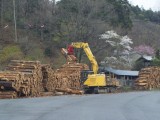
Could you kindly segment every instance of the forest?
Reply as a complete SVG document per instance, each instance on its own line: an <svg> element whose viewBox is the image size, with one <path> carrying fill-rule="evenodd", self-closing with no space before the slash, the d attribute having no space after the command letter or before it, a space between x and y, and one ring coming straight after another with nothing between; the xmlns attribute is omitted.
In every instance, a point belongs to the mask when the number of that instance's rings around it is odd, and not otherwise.
<svg viewBox="0 0 160 120"><path fill-rule="evenodd" d="M113 46L104 40L106 39L101 39L101 36L108 32L105 31L111 31L121 37L121 39L126 38L134 43L129 46L134 49L130 50L131 51L140 46L146 46L151 50L145 54L154 55L159 48L160 36L159 37L160 27L160 11L146 10L137 6L133 6L126 0L62 0L58 2L47 0L0 0L0 32L1 30L0 39L0 69L3 69L6 64L12 59L35 60L39 60L43 63L50 63L56 68L63 64L65 60L64 56L60 52L62 47L66 47L72 42L79 41L88 42L98 62L99 63L108 57L115 57L113 52L123 50L118 46ZM76 55L79 62L86 61L84 62L89 63L87 59L82 50L76 50ZM117 52L119 57L123 53ZM113 40L116 38L110 38ZM154 51L151 53L149 52Z"/></svg>

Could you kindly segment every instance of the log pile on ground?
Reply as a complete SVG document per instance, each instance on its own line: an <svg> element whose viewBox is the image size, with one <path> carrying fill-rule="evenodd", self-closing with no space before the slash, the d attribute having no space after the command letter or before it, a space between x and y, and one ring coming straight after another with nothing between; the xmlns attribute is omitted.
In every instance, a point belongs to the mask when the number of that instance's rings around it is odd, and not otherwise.
<svg viewBox="0 0 160 120"><path fill-rule="evenodd" d="M42 71L46 71L45 74L46 82L45 87L47 91L54 91L54 92L58 90L56 89L63 89L63 91L66 90L66 93L73 93L73 91L76 91L81 89L80 74L81 70L87 70L89 69L87 65L86 64L76 63L72 63L68 64L64 64L61 68L56 70L57 71L52 71L50 67L48 65L48 67L46 66L42 67ZM72 89L72 92L67 92L68 90L66 89ZM59 90L58 92L60 92Z"/></svg>
<svg viewBox="0 0 160 120"><path fill-rule="evenodd" d="M62 88L64 89L60 88L57 88L56 91L61 92L63 92L65 94L77 94L82 95L83 93L83 91L79 90L75 90L68 88Z"/></svg>
<svg viewBox="0 0 160 120"><path fill-rule="evenodd" d="M61 92L64 92L70 94L79 94L81 93L80 88L81 90L80 78L80 74L81 70L85 70L88 69L88 66L84 64L76 63L66 64L64 65L59 69L55 71L52 69L50 65L46 64L42 64L38 61L28 61L16 60L12 60L8 66L6 67L6 71L0 72L0 89L1 93L0 94L0 98L10 98L15 98L16 96L20 97L24 96L25 97L29 96L33 97L40 96L45 96L53 95L56 91L60 92L61 91L57 91L60 89L64 91Z"/></svg>
<svg viewBox="0 0 160 120"><path fill-rule="evenodd" d="M17 93L14 91L8 91L6 92L5 90L5 94L2 90L0 93L0 99L12 98L12 99L17 97Z"/></svg>
<svg viewBox="0 0 160 120"><path fill-rule="evenodd" d="M149 89L147 90L153 89L160 88L160 67L148 67L143 69L139 72L139 76L138 78L135 82L135 88L141 90L145 90Z"/></svg>
<svg viewBox="0 0 160 120"><path fill-rule="evenodd" d="M38 61L28 61L12 60L8 66L6 67L6 71L2 72L0 72L0 84L2 88L3 91L3 89L7 91L10 90L12 90L17 92L18 96L39 96L41 91L44 91L42 83L42 77L43 79L41 68L41 63ZM5 92L4 93L5 95Z"/></svg>

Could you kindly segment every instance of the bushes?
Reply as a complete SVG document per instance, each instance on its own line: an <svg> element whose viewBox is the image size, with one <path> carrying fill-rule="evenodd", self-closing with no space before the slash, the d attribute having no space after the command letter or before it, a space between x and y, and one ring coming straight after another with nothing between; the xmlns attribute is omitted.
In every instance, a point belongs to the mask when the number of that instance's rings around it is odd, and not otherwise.
<svg viewBox="0 0 160 120"><path fill-rule="evenodd" d="M3 68L10 60L15 59L22 59L23 58L23 54L19 46L17 45L7 45L9 46L5 46L0 52L0 67Z"/></svg>
<svg viewBox="0 0 160 120"><path fill-rule="evenodd" d="M152 65L155 66L160 66L160 59L156 58L152 61Z"/></svg>
<svg viewBox="0 0 160 120"><path fill-rule="evenodd" d="M45 58L43 49L42 49L37 46L33 49L31 49L25 57L26 60L41 60Z"/></svg>
<svg viewBox="0 0 160 120"><path fill-rule="evenodd" d="M44 50L38 46L32 47L30 45L29 50L25 55L23 52L19 45L8 45L4 47L3 48L0 52L0 67L4 67L7 63L8 64L9 61L14 59L19 60L19 59L26 60L39 60L45 63L45 61L48 61L48 57L45 57L44 52Z"/></svg>

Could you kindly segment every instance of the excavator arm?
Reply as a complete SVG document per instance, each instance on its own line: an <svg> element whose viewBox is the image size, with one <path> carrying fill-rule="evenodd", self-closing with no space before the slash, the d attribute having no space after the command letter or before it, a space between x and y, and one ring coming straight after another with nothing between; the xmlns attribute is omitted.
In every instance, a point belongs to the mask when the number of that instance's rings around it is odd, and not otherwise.
<svg viewBox="0 0 160 120"><path fill-rule="evenodd" d="M83 48L83 49L85 52L92 65L92 69L95 75L96 73L97 75L98 69L98 65L96 60L89 47L88 43L80 42L73 42L71 45L75 48Z"/></svg>
<svg viewBox="0 0 160 120"><path fill-rule="evenodd" d="M82 48L85 52L92 65L92 69L94 73L95 74L91 73L91 75L88 71L86 72L87 71L82 71L81 76L81 77L85 79L84 80L83 87L85 92L88 93L99 93L99 90L102 90L107 91L112 88L117 87L117 82L115 85L115 82L111 81L113 82L108 82L106 79L106 78L105 74L100 74L96 73L98 72L98 65L96 60L89 47L88 43L82 42L74 42L70 45L73 46L75 48ZM87 74L87 79L86 77Z"/></svg>

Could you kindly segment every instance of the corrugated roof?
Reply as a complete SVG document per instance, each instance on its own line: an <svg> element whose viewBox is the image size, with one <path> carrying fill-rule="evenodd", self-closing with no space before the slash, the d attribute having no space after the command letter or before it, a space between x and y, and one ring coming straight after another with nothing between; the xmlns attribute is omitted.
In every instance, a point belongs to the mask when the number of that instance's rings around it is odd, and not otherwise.
<svg viewBox="0 0 160 120"><path fill-rule="evenodd" d="M132 76L138 76L139 72L140 71L135 71L123 70L119 70L108 67L106 67L103 69L106 73L107 71L115 74L118 75Z"/></svg>
<svg viewBox="0 0 160 120"><path fill-rule="evenodd" d="M142 56L137 60L144 59L148 61L152 61L153 57L151 56L144 55Z"/></svg>
<svg viewBox="0 0 160 120"><path fill-rule="evenodd" d="M154 58L151 56L145 56L144 54L143 58L149 61L150 61Z"/></svg>

